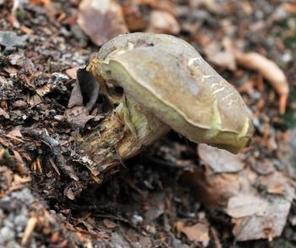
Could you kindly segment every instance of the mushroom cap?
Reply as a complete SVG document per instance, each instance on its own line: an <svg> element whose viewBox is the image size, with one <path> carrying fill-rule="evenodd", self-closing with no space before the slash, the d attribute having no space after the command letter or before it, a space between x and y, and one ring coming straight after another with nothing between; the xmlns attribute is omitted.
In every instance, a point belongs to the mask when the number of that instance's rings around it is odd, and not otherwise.
<svg viewBox="0 0 296 248"><path fill-rule="evenodd" d="M208 64L192 46L183 40L169 35L142 33L132 33L118 36L103 45L96 58L100 63L96 71L104 80L115 83L122 87L126 95L130 97L153 113L163 122L192 141L198 143L208 143L228 150L233 152L237 152L249 143L254 130L251 119L251 114L239 93Z"/></svg>

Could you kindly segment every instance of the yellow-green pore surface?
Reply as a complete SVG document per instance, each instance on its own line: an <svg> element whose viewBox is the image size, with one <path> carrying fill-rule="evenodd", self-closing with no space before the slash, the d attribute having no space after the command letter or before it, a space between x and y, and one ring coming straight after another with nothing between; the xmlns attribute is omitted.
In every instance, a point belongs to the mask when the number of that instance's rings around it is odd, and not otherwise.
<svg viewBox="0 0 296 248"><path fill-rule="evenodd" d="M236 153L249 142L253 132L253 127L249 111L238 92L206 63L192 46L180 39L167 35L140 33L134 33L119 36L108 42L101 48L95 60L99 62L99 66L94 67L97 73L106 80L113 80L124 89L126 95L133 98L140 104L152 112L163 122L192 141L213 144Z"/></svg>

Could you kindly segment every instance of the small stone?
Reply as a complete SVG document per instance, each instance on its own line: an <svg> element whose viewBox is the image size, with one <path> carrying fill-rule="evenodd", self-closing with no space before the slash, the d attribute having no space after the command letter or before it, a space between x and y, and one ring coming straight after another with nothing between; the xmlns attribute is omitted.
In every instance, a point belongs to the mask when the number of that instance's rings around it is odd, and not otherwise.
<svg viewBox="0 0 296 248"><path fill-rule="evenodd" d="M4 226L6 227L4 227L1 229L0 230L0 240L4 241L2 242L7 242L14 239L15 235L13 231L14 230L12 230L8 227Z"/></svg>
<svg viewBox="0 0 296 248"><path fill-rule="evenodd" d="M134 214L133 215L131 220L134 225L137 225L143 222L143 217L136 213Z"/></svg>
<svg viewBox="0 0 296 248"><path fill-rule="evenodd" d="M5 247L8 248L21 248L21 247L16 241L12 240L8 242Z"/></svg>
<svg viewBox="0 0 296 248"><path fill-rule="evenodd" d="M20 200L26 204L29 205L33 203L34 199L33 195L32 195L30 190L28 188L24 188L23 190L11 193L11 198L14 198Z"/></svg>
<svg viewBox="0 0 296 248"><path fill-rule="evenodd" d="M7 31L0 31L0 45L4 46L6 49L7 50L12 50L12 48L17 47L23 47L26 43L27 35L22 36L18 36L15 32Z"/></svg>
<svg viewBox="0 0 296 248"><path fill-rule="evenodd" d="M15 217L14 222L15 225L18 231L20 231L26 226L28 219L25 215L19 215Z"/></svg>

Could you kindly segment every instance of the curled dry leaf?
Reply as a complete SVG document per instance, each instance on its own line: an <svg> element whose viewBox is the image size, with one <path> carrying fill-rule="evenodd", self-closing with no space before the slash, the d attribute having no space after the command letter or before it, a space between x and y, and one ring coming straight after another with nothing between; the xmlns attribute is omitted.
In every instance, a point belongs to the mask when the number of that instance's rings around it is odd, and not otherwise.
<svg viewBox="0 0 296 248"><path fill-rule="evenodd" d="M153 10L150 16L150 22L149 26L148 31L156 33L157 33L178 34L180 31L180 27L177 21L173 15L167 12L163 11L155 10L154 12Z"/></svg>
<svg viewBox="0 0 296 248"><path fill-rule="evenodd" d="M280 113L284 113L286 109L287 100L289 92L289 87L286 76L280 68L272 61L259 54L254 52L249 53L245 53L236 50L235 55L237 62L241 65L247 68L255 70L262 74L264 78L268 80L272 86L279 95L280 96L279 105L279 109Z"/></svg>
<svg viewBox="0 0 296 248"><path fill-rule="evenodd" d="M82 29L96 45L101 46L105 42L114 37L120 34L127 33L128 31L123 16L122 10L120 5L113 0L99 0L101 1L93 0L83 0L80 4L79 8L78 17L78 23Z"/></svg>

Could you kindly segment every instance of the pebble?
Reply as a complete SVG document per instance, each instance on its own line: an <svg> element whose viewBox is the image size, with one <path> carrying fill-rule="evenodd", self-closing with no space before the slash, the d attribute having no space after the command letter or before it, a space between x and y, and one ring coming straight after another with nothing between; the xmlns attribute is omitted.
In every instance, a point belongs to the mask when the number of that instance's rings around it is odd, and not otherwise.
<svg viewBox="0 0 296 248"><path fill-rule="evenodd" d="M2 243L4 243L14 239L15 235L14 231L8 227L6 226L4 226L4 227L0 229L0 245L2 241Z"/></svg>

